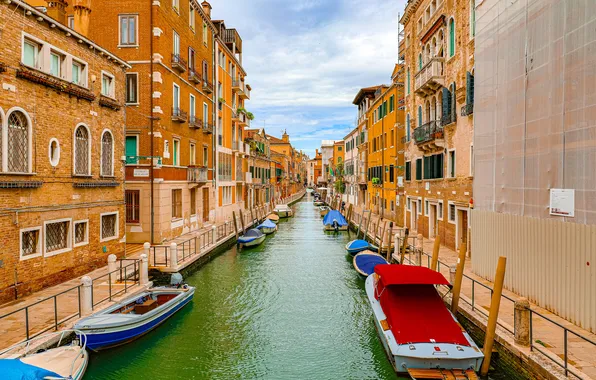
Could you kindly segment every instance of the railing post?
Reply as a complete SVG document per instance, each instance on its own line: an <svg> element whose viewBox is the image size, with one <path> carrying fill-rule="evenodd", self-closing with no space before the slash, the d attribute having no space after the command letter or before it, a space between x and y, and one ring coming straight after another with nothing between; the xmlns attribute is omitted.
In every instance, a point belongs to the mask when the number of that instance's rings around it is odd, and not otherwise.
<svg viewBox="0 0 596 380"><path fill-rule="evenodd" d="M80 306L81 312L81 316L92 314L91 313L93 309L92 286L92 280L89 276L85 276L81 278Z"/></svg>
<svg viewBox="0 0 596 380"><path fill-rule="evenodd" d="M148 258L146 254L141 254L140 259L140 270L139 277L140 285L143 286L147 285L149 283L148 270Z"/></svg>
<svg viewBox="0 0 596 380"><path fill-rule="evenodd" d="M145 242L143 245L143 254L145 254L149 259L150 257L150 252L151 244L149 242ZM153 265L155 265L155 262L153 262Z"/></svg>
<svg viewBox="0 0 596 380"><path fill-rule="evenodd" d="M515 301L514 312L514 331L515 343L526 347L530 345L529 334L529 313L530 304L527 298L521 298Z"/></svg>
<svg viewBox="0 0 596 380"><path fill-rule="evenodd" d="M439 254L440 244L440 235L436 235L433 248L432 259L430 266L430 270L437 271L437 267Z"/></svg>
<svg viewBox="0 0 596 380"><path fill-rule="evenodd" d="M110 254L108 257L108 273L113 273L117 271L117 258L115 254ZM119 278L117 275L116 279L118 280Z"/></svg>
<svg viewBox="0 0 596 380"><path fill-rule="evenodd" d="M177 250L177 244L174 242L173 241L170 245L170 268L176 270L177 270L178 263Z"/></svg>
<svg viewBox="0 0 596 380"><path fill-rule="evenodd" d="M214 245L217 241L216 236L216 226L212 226L212 242Z"/></svg>
<svg viewBox="0 0 596 380"><path fill-rule="evenodd" d="M421 266L422 264L423 241L423 237L422 234L418 234L416 254L416 265Z"/></svg>

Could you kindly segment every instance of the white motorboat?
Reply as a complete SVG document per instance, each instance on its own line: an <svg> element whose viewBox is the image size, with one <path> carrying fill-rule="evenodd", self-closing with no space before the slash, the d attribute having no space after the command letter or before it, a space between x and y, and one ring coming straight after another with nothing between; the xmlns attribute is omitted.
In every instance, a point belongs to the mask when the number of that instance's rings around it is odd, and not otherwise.
<svg viewBox="0 0 596 380"><path fill-rule="evenodd" d="M293 215L293 211L288 205L284 204L280 204L275 207L274 212L276 214L281 218L285 218L294 216Z"/></svg>

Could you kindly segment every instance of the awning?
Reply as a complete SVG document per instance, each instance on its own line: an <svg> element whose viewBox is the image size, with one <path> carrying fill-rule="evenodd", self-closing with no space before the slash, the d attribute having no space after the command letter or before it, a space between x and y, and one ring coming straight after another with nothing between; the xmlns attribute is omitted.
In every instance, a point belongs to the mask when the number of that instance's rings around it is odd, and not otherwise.
<svg viewBox="0 0 596 380"><path fill-rule="evenodd" d="M388 264L386 265L378 265L375 267L375 271L380 277L380 281L383 287L394 285L445 285L451 287L451 285L447 279L440 273L425 267L406 265Z"/></svg>

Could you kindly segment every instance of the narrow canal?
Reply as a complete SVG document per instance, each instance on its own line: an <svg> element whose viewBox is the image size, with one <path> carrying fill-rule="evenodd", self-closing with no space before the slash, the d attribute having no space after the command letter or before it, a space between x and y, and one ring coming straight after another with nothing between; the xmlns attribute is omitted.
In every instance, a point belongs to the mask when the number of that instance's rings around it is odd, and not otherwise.
<svg viewBox="0 0 596 380"><path fill-rule="evenodd" d="M280 221L278 231L257 248L238 250L234 247L214 259L186 280L197 289L193 302L148 335L123 347L92 355L85 379L376 379L397 379L375 331L369 307L365 299L364 282L355 272L343 246L351 239L347 233L334 234L324 233L318 211L308 196L294 206L296 217Z"/></svg>

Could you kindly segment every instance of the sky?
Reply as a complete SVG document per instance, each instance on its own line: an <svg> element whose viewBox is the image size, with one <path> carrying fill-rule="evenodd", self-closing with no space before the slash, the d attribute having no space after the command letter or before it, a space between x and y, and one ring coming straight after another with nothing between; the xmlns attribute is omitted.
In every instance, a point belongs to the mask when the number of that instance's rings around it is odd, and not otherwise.
<svg viewBox="0 0 596 380"><path fill-rule="evenodd" d="M247 73L246 83L252 85L251 98L244 107L255 115L250 128L264 128L268 134L279 137L287 129L292 145L313 157L322 140L340 140L354 128L358 109L351 103L360 88L391 82L391 74L397 59L397 37L398 13L403 14L406 0L211 0L213 19L224 19L227 28L237 28L243 42L243 66Z"/></svg>

